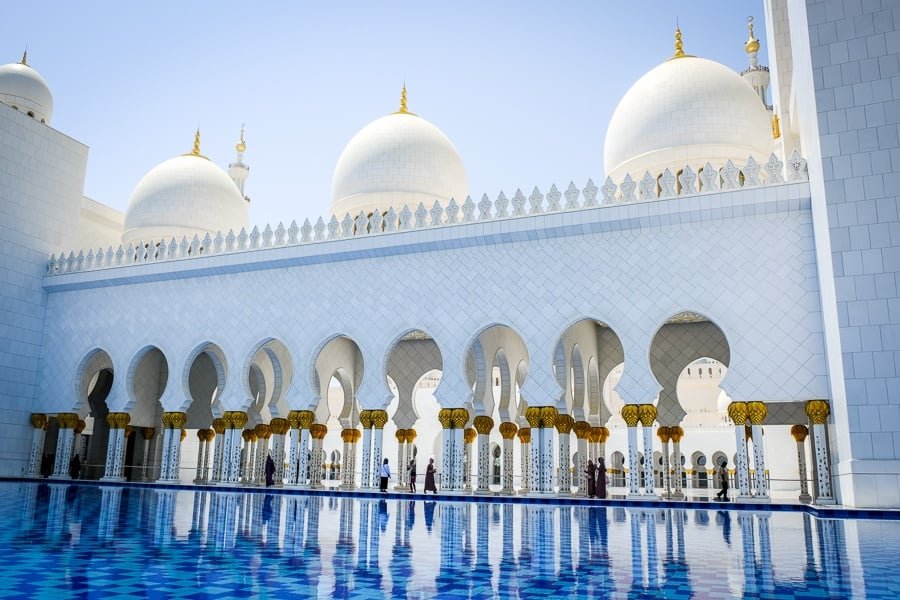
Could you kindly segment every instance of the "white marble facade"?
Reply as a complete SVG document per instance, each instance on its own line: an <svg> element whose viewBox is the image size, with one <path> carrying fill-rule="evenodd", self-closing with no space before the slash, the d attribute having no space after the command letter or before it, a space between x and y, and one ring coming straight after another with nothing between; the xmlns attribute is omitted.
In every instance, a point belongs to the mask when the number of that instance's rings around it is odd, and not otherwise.
<svg viewBox="0 0 900 600"><path fill-rule="evenodd" d="M121 248L110 242L112 231L129 220L93 218L81 228L87 148L4 103L0 104L0 148L0 196L7 219L0 226L19 249L2 254L2 271L23 274L3 289L5 337L0 372L4 385L0 475L34 474L46 436L30 426L29 414L88 414L100 370L114 375L103 402L107 411L128 414L132 428L160 428L162 412L184 413L187 429L210 428L229 411L244 412L249 429L306 410L315 425L286 433L286 484L317 487L335 449L360 473L339 475L346 487L370 486L381 457L412 457L396 451L394 431L423 427L416 391L422 376L440 370L434 401L442 409L465 409L469 418L435 437L417 437L420 488L428 455L435 456L448 488L463 489L463 434L478 416L492 417L492 431L479 441L475 488L513 489L513 482L546 493L561 481L556 467L583 464L598 442L562 440L554 427L531 428L529 451L518 453L519 440L498 437L501 423L527 428L526 408L546 406L595 428L608 425L613 433L603 451L611 469L615 452L630 471L630 493L653 493L657 426L683 426L687 433L679 446L689 470L696 451L730 457L740 495L768 498L769 484L760 466L795 448L786 431L777 442L763 436L777 426L809 424L817 494L856 506L899 506L900 458L884 446L900 433L896 378L885 363L895 349L897 287L889 286L898 264L889 223L896 222L895 170L860 149L873 124L836 111L841 86L857 85L836 64L852 62L840 42L827 42L830 24L851 17L828 10L832 3L768 0L774 111L781 116L785 136L773 140L765 105L732 86L721 97L741 97L741 123L753 132L737 138L722 123L724 101L692 115L689 153L655 156L653 165L633 161L648 122L639 105L627 105L615 123L613 176L600 184L563 185L475 200L445 196L466 193L465 171L448 138L418 116L391 114L342 165L334 202L353 196L374 163L364 158L400 122L416 157L419 137L456 158L450 175L423 159L444 192L417 201L384 189L348 214L243 229L243 182L234 196L236 231L214 231L191 224L165 232L147 224L151 241L125 231ZM698 440L707 433L685 421L684 398L676 389L685 368L703 357L728 366L720 381L723 420L729 403L766 403L765 421L721 422L712 445ZM243 443L239 428L215 434L211 472L214 482L258 481L267 441ZM714 66L686 57L663 68L667 86L680 89L696 70L706 86L745 84ZM171 429L146 439L142 454L165 458L163 478L179 479L178 470L197 471L179 457L180 431ZM889 65L873 70L858 57L859 69L869 68L870 104L881 106L884 124L895 117L882 83L890 77ZM620 405L654 405L654 415L641 432L621 426ZM56 438L55 476L65 476L72 428L62 428ZM124 429L110 436L111 477L124 477L121 457ZM811 400L826 400L832 409L813 426L803 409ZM486 476L494 443L502 448L502 484ZM390 408L388 428L366 426L360 414ZM414 342L423 346L421 363L391 357ZM855 20L860 38L882 39ZM102 239L80 248L86 231ZM440 431L435 413L424 427ZM329 391L334 380L341 386L335 401ZM362 427L358 438L341 432Z"/></svg>

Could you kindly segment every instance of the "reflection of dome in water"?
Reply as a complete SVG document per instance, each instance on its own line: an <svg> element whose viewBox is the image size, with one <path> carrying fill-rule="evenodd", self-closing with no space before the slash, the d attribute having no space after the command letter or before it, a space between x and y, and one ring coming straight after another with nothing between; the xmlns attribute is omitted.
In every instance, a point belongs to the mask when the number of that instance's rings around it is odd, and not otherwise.
<svg viewBox="0 0 900 600"><path fill-rule="evenodd" d="M52 94L46 81L37 71L27 64L27 53L22 56L21 62L8 64L0 66L0 101L42 122L49 124L52 116L53 106Z"/></svg>
<svg viewBox="0 0 900 600"><path fill-rule="evenodd" d="M430 122L406 110L405 87L400 110L371 122L353 137L342 152L333 175L331 212L339 217L349 212L354 217L361 211L369 213L376 208L385 211L392 206L397 213L407 204L414 211L420 202L430 207L436 199L444 206L452 198L462 205L468 193L467 177L459 154L448 137Z"/></svg>
<svg viewBox="0 0 900 600"><path fill-rule="evenodd" d="M769 113L756 92L737 73L717 62L676 52L676 56L654 68L638 80L621 99L610 121L605 142L604 158L606 174L618 182L627 174L639 180L646 171L658 176L668 167L673 172L688 164L697 169L707 162L719 167L729 160L740 167L751 155L759 162L764 162L773 150ZM680 31L676 47L680 49Z"/></svg>
<svg viewBox="0 0 900 600"><path fill-rule="evenodd" d="M230 228L237 231L248 224L248 209L247 204L234 182L225 172L199 153L199 133L192 153L170 159L156 166L142 178L132 193L125 217L125 229L122 239L124 243L140 241L147 242L166 238L186 236L190 240L196 233L202 238L208 232L214 237L219 230L226 234Z"/></svg>

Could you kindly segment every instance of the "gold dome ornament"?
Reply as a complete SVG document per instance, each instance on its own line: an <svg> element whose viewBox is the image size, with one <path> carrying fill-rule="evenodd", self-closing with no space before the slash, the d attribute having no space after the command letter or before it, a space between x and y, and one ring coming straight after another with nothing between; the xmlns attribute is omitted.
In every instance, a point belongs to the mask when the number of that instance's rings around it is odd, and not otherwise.
<svg viewBox="0 0 900 600"><path fill-rule="evenodd" d="M755 38L753 30L753 18L751 15L748 19L748 24L749 36L745 44L745 50L747 54L750 54L758 52L760 48L760 44L757 38Z"/></svg>
<svg viewBox="0 0 900 600"><path fill-rule="evenodd" d="M246 143L244 137L244 125L242 124L239 141L235 146L236 151L239 153L244 153L246 149ZM199 147L198 150L199 152Z"/></svg>

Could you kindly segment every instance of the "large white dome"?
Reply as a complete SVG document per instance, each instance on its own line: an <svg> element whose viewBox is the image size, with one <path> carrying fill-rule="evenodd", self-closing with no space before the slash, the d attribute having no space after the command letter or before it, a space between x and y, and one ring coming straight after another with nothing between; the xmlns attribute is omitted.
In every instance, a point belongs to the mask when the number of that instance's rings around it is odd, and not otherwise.
<svg viewBox="0 0 900 600"><path fill-rule="evenodd" d="M618 183L629 173L637 181L647 172L657 176L669 167L673 173L688 163L695 169L708 162L720 167L729 159L739 166L750 156L763 163L774 148L769 114L758 95L737 73L717 62L692 56L683 56L668 60L641 77L622 98L611 119L605 142L604 161L607 175Z"/></svg>
<svg viewBox="0 0 900 600"><path fill-rule="evenodd" d="M49 124L52 116L53 105L52 96L48 84L40 74L26 63L24 56L21 63L13 63L0 66L0 101L42 122Z"/></svg>
<svg viewBox="0 0 900 600"><path fill-rule="evenodd" d="M141 241L146 242L184 236L190 239L197 233L202 239L208 232L214 237L219 230L226 234L230 228L238 231L248 223L248 206L234 182L225 172L203 156L190 154L170 159L156 166L142 178L132 193L126 213L122 240L124 244Z"/></svg>
<svg viewBox="0 0 900 600"><path fill-rule="evenodd" d="M413 212L420 202L430 208L434 201L439 200L443 206L452 198L462 205L468 193L467 177L460 156L449 138L438 128L426 120L411 113L401 111L378 119L366 126L353 137L342 152L334 172L332 184L332 213L340 217L346 213L356 216L361 211L369 213L376 209L385 211L392 206L397 213L407 204Z"/></svg>

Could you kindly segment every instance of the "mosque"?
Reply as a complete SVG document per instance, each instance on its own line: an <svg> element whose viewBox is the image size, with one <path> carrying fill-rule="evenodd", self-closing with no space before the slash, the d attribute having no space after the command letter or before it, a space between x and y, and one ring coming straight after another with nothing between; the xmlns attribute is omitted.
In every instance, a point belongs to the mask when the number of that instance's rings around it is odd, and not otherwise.
<svg viewBox="0 0 900 600"><path fill-rule="evenodd" d="M469 189L463 160L446 134L418 113L404 86L397 111L368 123L348 142L333 172L331 214L288 223L250 224L243 130L227 170L204 157L199 130L185 152L151 168L135 186L125 214L83 195L88 147L52 128L53 96L29 58L0 67L0 166L2 307L0 476L66 478L75 453L85 462L82 478L260 486L267 454L275 459L279 486L352 489L373 487L383 457L394 463L395 485L405 487L411 460L420 474L434 457L443 493L584 495L586 462L605 458L613 490L630 498L682 498L712 487L713 467L727 460L738 502L769 502L775 495L799 501L862 507L900 507L900 350L897 205L898 91L889 66L899 64L883 32L858 30L836 40L834 23L821 4L767 0L768 68L762 65L752 20L743 47L749 63L742 73L690 53L689 36L676 29L673 52L635 82L618 104L605 135L605 178L489 198Z"/></svg>

